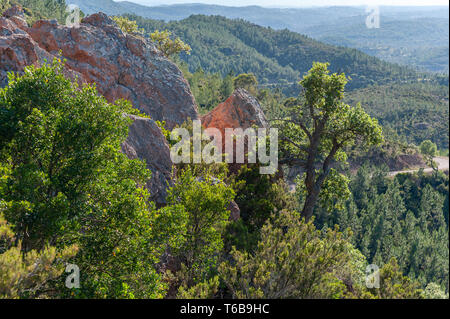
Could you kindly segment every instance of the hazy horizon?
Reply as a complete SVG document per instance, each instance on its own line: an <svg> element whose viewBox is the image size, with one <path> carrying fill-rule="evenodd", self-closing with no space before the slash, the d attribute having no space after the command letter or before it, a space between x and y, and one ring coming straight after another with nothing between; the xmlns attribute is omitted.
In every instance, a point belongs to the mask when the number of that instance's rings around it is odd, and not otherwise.
<svg viewBox="0 0 450 319"><path fill-rule="evenodd" d="M273 5L273 0L194 0L113 0L117 2L127 1L149 6L154 6L178 4L190 4L197 3L228 6L243 6L256 5L266 7L310 7L333 6L363 6L367 5L394 6L449 6L448 0L430 0L432 1L417 0L348 0L335 1L331 0L278 0L277 5Z"/></svg>

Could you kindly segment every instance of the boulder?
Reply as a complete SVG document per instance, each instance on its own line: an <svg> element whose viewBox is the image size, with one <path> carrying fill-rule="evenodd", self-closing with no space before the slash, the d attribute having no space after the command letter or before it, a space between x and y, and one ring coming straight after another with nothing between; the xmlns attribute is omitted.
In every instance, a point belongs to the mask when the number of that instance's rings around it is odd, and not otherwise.
<svg viewBox="0 0 450 319"><path fill-rule="evenodd" d="M245 90L243 89L236 89L232 95L224 102L219 105L209 113L202 117L201 118L202 124L204 128L218 128L224 136L225 128L239 128L246 129L255 125L259 127L269 127L263 111L258 101Z"/></svg>
<svg viewBox="0 0 450 319"><path fill-rule="evenodd" d="M243 89L236 89L232 95L224 102L219 105L209 113L202 117L201 118L203 129L216 128L221 132L222 138L221 145L216 146L224 152L225 152L225 129L230 128L234 129L241 128L244 130L251 127L256 126L260 128L268 128L269 126L263 111L258 101L245 90ZM231 173L237 173L243 164L236 163L236 156L234 155L234 159L233 163L228 165ZM247 152L248 148L247 138L245 140L244 151ZM234 154L236 153L236 144L234 147Z"/></svg>
<svg viewBox="0 0 450 319"><path fill-rule="evenodd" d="M197 119L198 115L196 104L188 83L184 78L182 73L176 65L161 54L152 42L142 37L123 33L109 17L102 13L97 13L84 18L79 26L71 27L63 26L51 21L38 21L30 28L29 33L39 46L51 54L56 55L61 51L68 67L83 75L84 80L89 83L95 83L99 92L111 102L121 98L131 101L134 107L156 120L165 121L169 129L178 124L182 124L187 118Z"/></svg>
<svg viewBox="0 0 450 319"><path fill-rule="evenodd" d="M9 16L19 9L16 6L6 11L0 18L0 86L3 87L7 85L7 76L8 72L19 72L23 71L24 67L30 65L38 65L40 61L42 61L46 59L51 61L53 56L38 46L38 45L24 29L25 26L27 26L25 20L21 21L20 22L21 16L17 16L17 20ZM21 25L22 21L25 25Z"/></svg>

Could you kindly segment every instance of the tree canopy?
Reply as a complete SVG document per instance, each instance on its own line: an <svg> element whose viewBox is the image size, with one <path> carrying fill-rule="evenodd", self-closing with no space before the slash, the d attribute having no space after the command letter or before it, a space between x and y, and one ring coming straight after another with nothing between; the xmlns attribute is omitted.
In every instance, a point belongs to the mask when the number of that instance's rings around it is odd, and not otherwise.
<svg viewBox="0 0 450 319"><path fill-rule="evenodd" d="M356 142L374 145L381 143L383 139L382 130L376 119L371 118L359 105L352 107L342 101L344 97L344 90L347 80L346 75L337 73L329 74L328 63L314 63L312 68L300 83L304 89L303 93L299 101L288 106L289 114L286 118L275 119L274 123L281 128L282 150L281 163L300 166L304 168L305 172L303 179L305 194L302 216L308 219L312 217L314 208L324 186L341 186L345 180L341 174L336 173L334 167L336 162L342 162L346 160L345 148ZM336 189L325 189L322 196L330 192L336 192Z"/></svg>

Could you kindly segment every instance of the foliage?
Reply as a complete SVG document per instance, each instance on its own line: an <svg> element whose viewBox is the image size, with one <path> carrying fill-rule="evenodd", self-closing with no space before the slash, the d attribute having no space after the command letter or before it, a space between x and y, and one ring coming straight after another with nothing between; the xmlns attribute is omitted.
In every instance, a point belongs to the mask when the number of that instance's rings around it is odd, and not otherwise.
<svg viewBox="0 0 450 319"><path fill-rule="evenodd" d="M447 294L442 290L440 286L435 283L432 283L428 284L422 294L422 297L425 299L448 299L449 297L448 292Z"/></svg>
<svg viewBox="0 0 450 319"><path fill-rule="evenodd" d="M346 23L334 22L308 28L303 32L320 41L334 45L356 48L366 53L386 61L414 67L418 69L448 74L449 69L448 45L444 45L448 40L448 32L449 22L448 18L435 17L422 12L409 13L403 12L401 17L390 16L389 9L384 9L381 28L369 29L362 23L363 19L356 17L346 19Z"/></svg>
<svg viewBox="0 0 450 319"><path fill-rule="evenodd" d="M207 72L213 73L220 72L222 77L231 72L236 74L247 73L254 73L261 84L282 87L286 93L297 94L299 88L296 83L299 77L308 70L314 61L330 62L333 68L333 72L346 72L353 80L349 85L349 89L361 88L373 84L384 84L397 81L416 81L421 75L409 68L387 63L365 54L358 50L328 45L291 31L266 28L238 19L231 20L220 16L193 15L181 21L173 21L166 23L162 21L147 19L134 15L125 15L138 22L147 32L164 29L171 31L183 41L192 47L192 55L182 55L182 59L187 62L192 72L200 67ZM424 74L425 79L431 77Z"/></svg>
<svg viewBox="0 0 450 319"><path fill-rule="evenodd" d="M207 174L202 177L195 177L191 169L188 168L180 173L176 185L170 189L167 199L169 205L181 205L187 213L187 219L185 232L183 234L183 244L173 253L186 267L187 274L185 274L183 279L185 287L190 287L203 281L208 279L211 274L217 266L218 257L223 247L223 241L222 236L229 219L230 213L227 209L234 196L232 188L226 185L221 181Z"/></svg>
<svg viewBox="0 0 450 319"><path fill-rule="evenodd" d="M234 87L237 88L242 88L246 90L250 93L255 96L257 95L257 89L258 83L257 79L255 75L251 73L247 74L241 74L234 78L233 83L234 81Z"/></svg>
<svg viewBox="0 0 450 319"><path fill-rule="evenodd" d="M162 52L164 56L169 57L180 54L182 51L189 55L191 50L191 47L185 43L178 37L174 39L171 38L171 32L167 30L162 31L156 30L150 34L151 41L155 42L158 49Z"/></svg>
<svg viewBox="0 0 450 319"><path fill-rule="evenodd" d="M385 299L420 299L422 294L422 290L418 289L418 284L414 282L409 278L404 276L399 268L396 258L392 258L389 262L382 267L379 272L380 278L380 288L376 288L370 289L370 292L378 298Z"/></svg>
<svg viewBox="0 0 450 319"><path fill-rule="evenodd" d="M345 101L351 105L355 105L360 102L368 114L377 118L382 126L385 136L391 140L396 140L403 143L419 145L423 141L428 139L437 145L440 150L448 150L449 144L449 123L447 119L449 116L449 92L448 81L444 84L440 84L433 82L422 81L418 83L395 83L384 85L375 85L365 88L352 91L346 94Z"/></svg>
<svg viewBox="0 0 450 319"><path fill-rule="evenodd" d="M228 98L235 88L242 87L250 91L260 102L267 116L282 129L282 161L289 164L310 160L310 175L305 174L298 184L298 204L280 176L259 175L257 165L244 166L236 176L229 175L226 166L214 164L176 165L175 184L170 190L167 205L157 210L144 187L151 175L142 162L128 159L119 150L128 133L129 119L123 114L138 114L128 102L120 101L110 104L91 86L78 87L62 75L63 65L56 61L51 65L26 68L23 76L11 75L8 87L0 90L0 297L19 298L215 298L219 297L256 298L448 298L448 176L438 171L430 177L422 172L386 178L384 167L373 170L364 165L355 176L345 176L342 169L348 154L367 153L363 142L377 145L381 140L381 130L373 116L380 120L390 141L371 149L367 156L374 157L379 151L393 157L398 153L414 151L423 140L423 152L431 158L436 152L435 143L441 152L448 147L448 87L445 77L426 75L367 56L359 51L326 45L292 32L260 27L241 20L230 20L220 17L193 16L182 21L166 23L135 17L115 16L115 20L125 33L137 33L142 26L164 55L174 59L186 77L203 114ZM0 0L0 9L17 2L24 4L28 23L40 18L54 18L63 23L66 16L64 0ZM65 264L70 261L81 269L81 289L65 289L62 276ZM367 263L380 265L381 289L366 289L364 280ZM233 198L240 207L241 219L230 223L228 207ZM315 217L306 222L294 209L307 207L315 209ZM317 63L297 86L297 79L316 61L332 61L333 74L329 73L327 64ZM345 97L343 93L347 78L342 71L354 78ZM158 122L165 136L169 139L171 132ZM182 125L192 132L192 121Z"/></svg>
<svg viewBox="0 0 450 319"><path fill-rule="evenodd" d="M185 286L181 286L178 293L178 298L183 299L210 299L214 298L217 293L219 289L219 276L215 276L207 281L202 282L190 288L186 288Z"/></svg>
<svg viewBox="0 0 450 319"><path fill-rule="evenodd" d="M24 8L24 11L27 22L31 24L38 20L43 19L57 19L59 23L64 24L68 14L66 11L66 4L65 0L0 0L0 13L7 9L13 5L19 5Z"/></svg>
<svg viewBox="0 0 450 319"><path fill-rule="evenodd" d="M87 86L78 91L77 85L64 77L62 66L55 60L52 65L45 65L41 68L28 67L23 76L10 75L8 87L0 91L1 123L0 149L6 164L11 170L4 191L8 207L5 212L7 219L12 218L17 232L25 247L40 246L42 241L52 240L61 233L61 228L86 208L85 203L94 178L101 177L109 167L105 167L105 159L123 160L120 155L111 156L120 145L120 141L127 137L127 126L131 121L120 115L124 112L134 112L129 104L120 102L116 105L107 104L104 98L98 97L94 88ZM36 245L30 245L28 241L33 241Z"/></svg>
<svg viewBox="0 0 450 319"><path fill-rule="evenodd" d="M331 215L326 207L317 212L316 225L320 228L336 224L343 228L351 228L354 234L351 241L366 257L369 263L377 264L379 267L390 262L391 258L396 258L400 272L419 283L423 290L431 281L438 285L445 292L448 288L448 204L448 177L441 172L432 175L416 174L401 174L392 179L386 178L386 173L380 168L374 169L364 165L351 180L350 187L352 195L341 210L334 209Z"/></svg>
<svg viewBox="0 0 450 319"><path fill-rule="evenodd" d="M346 292L346 287L336 274L346 268L351 261L346 235L338 232L338 229L329 229L323 232L316 230L311 221L306 223L298 213L283 212L262 227L261 238L255 253L243 252L234 249L231 253L233 260L223 262L218 270L234 298L337 298L343 298Z"/></svg>
<svg viewBox="0 0 450 319"><path fill-rule="evenodd" d="M258 165L247 164L241 167L238 173L234 178L234 187L236 191L236 195L235 200L240 210L240 220L229 225L227 233L226 252L231 251L231 246L235 246L241 250L254 250L260 237L260 233L263 226L272 215L276 215L284 209L296 209L295 198L284 181L278 175L264 175L260 174Z"/></svg>
<svg viewBox="0 0 450 319"><path fill-rule="evenodd" d="M329 46L288 30L276 30L262 27L240 20L230 20L222 17L195 15L181 21L165 22L147 19L127 14L148 32L164 29L171 31L192 47L191 55L180 54L182 61L186 62L191 73L200 69L206 74L218 74L222 75L254 73L259 83L259 90L280 88L284 94L296 97L300 91L298 79L308 71L314 61L329 62L332 72L344 72L351 80L346 87L347 91L345 102L353 106L360 102L365 111L371 116L377 118L384 129L385 134L389 139L400 138L401 142L413 143L417 145L428 138L438 145L438 149L448 149L448 77L419 73L407 68L384 62L353 49ZM204 96L207 91L211 92L209 81L217 83L217 79L206 78L206 84L200 82L200 94L196 92L195 85L193 91L200 105L205 105L208 110L224 100L227 96L219 98L220 102L214 101L210 103L217 95ZM263 105L266 114L270 119L273 113L278 113L284 98L280 97L277 103L267 101L269 105Z"/></svg>
<svg viewBox="0 0 450 319"><path fill-rule="evenodd" d="M169 21L182 20L194 15L218 16L230 19L245 19L247 24L255 24L278 30L291 30L322 42L339 47L355 48L369 55L378 57L383 60L431 72L448 73L449 69L448 43L449 37L449 22L447 10L443 7L426 8L420 7L409 7L402 9L388 6L382 9L382 15L381 28L367 28L365 21L367 14L364 7L331 7L289 8L283 9L254 6L238 7L203 4L180 4L172 6L146 6L117 2L110 0L75 0L81 7L91 13L101 11L111 15L131 13L150 19Z"/></svg>
<svg viewBox="0 0 450 319"><path fill-rule="evenodd" d="M184 76L188 81L192 92L199 107L200 113L205 113L211 110L230 97L234 90L233 78L231 74L229 74L223 78L219 73L211 74L206 72L200 68L193 73L189 72L189 68L185 62L179 62L179 66L182 71Z"/></svg>
<svg viewBox="0 0 450 319"><path fill-rule="evenodd" d="M239 185L236 197L236 201L241 211L241 217L252 230L261 229L265 222L273 213L277 213L284 209L289 208L293 209L293 202L287 186L279 176L265 175L260 174L258 165L244 165L240 170L234 181Z"/></svg>
<svg viewBox="0 0 450 319"><path fill-rule="evenodd" d="M129 103L122 101L110 104L91 86L80 87L63 76L63 65L55 59L52 65L44 65L39 68L32 66L26 68L23 76L11 74L8 86L0 91L0 152L2 164L1 169L0 197L5 202L4 215L11 224L24 254L41 249L48 243L59 248L75 244L80 248L73 262L80 267L82 288L76 292L75 297L135 298L144 297L163 297L165 287L155 269L159 257L168 246L176 246L179 242L179 215L184 212L172 208L176 213L166 214L168 210L157 211L152 204L147 202L148 192L142 188L151 175L142 161L128 159L120 150L120 145L126 138L131 120L122 114L138 114ZM60 297L69 297L69 291L58 281L54 289L62 289Z"/></svg>
<svg viewBox="0 0 450 319"><path fill-rule="evenodd" d="M391 139L392 137L387 136L381 144L375 146L353 145L345 150L349 159L349 168L356 170L364 164L368 164L392 171L401 171L407 169L413 169L422 164L422 158L417 146Z"/></svg>
<svg viewBox="0 0 450 319"><path fill-rule="evenodd" d="M425 158L428 166L432 167L433 169L437 169L436 165L433 160L437 153L437 148L436 144L435 144L429 140L425 140L420 144L419 148L421 153Z"/></svg>
<svg viewBox="0 0 450 319"><path fill-rule="evenodd" d="M121 30L125 33L132 34L142 34L144 30L140 30L136 22L128 19L125 17L117 16L113 16L112 18L116 23Z"/></svg>
<svg viewBox="0 0 450 319"><path fill-rule="evenodd" d="M175 165L175 172L178 177L183 171L187 169L191 170L193 175L199 178L203 178L208 175L210 175L220 180L226 180L229 172L228 166L224 161L221 163L206 163L203 156L199 156L200 154L194 152L193 140L195 135L196 137L201 131L202 137L206 136L203 128L197 121L198 130L194 131L194 123L190 118L182 124L174 128L174 129L170 134L170 144L180 148L178 155L180 155L184 147L188 148L190 153L189 156L191 163L180 163ZM176 132L176 128L186 129L189 133L190 139L185 139L183 144L176 145L182 141L182 140L180 135ZM201 145L201 149L204 149L206 145L208 145L212 142L208 139L202 138ZM176 151L176 149L172 149L172 151Z"/></svg>
<svg viewBox="0 0 450 319"><path fill-rule="evenodd" d="M47 246L39 251L32 250L22 254L21 244L20 240L15 246L14 234L8 222L4 218L0 210L0 299L3 298L13 299L18 298L33 298L58 297L51 288L51 282L59 278L63 274L65 267L65 263L76 254L78 248L74 245L60 250L55 247Z"/></svg>

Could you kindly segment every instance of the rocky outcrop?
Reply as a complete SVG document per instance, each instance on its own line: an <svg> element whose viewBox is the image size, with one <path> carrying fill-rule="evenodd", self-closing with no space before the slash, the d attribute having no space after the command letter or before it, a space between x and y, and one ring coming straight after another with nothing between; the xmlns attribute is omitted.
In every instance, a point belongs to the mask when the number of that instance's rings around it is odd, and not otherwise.
<svg viewBox="0 0 450 319"><path fill-rule="evenodd" d="M20 6L14 6L4 11L2 17L7 18L14 22L18 27L24 30L28 27L23 10Z"/></svg>
<svg viewBox="0 0 450 319"><path fill-rule="evenodd" d="M105 96L110 103L121 98L131 101L135 107L155 120L165 121L167 128L172 129L176 124L181 124L189 118L198 119L197 108L188 84L178 67L162 55L151 42L141 37L123 33L110 18L101 13L91 15L82 20L80 25L75 27L61 26L55 21L38 21L31 27L27 26L21 7L13 7L4 12L0 20L0 86L7 86L7 72L21 73L27 65L41 66L45 61L51 62L56 56L66 60L65 73L73 79L77 79L79 83L95 83L99 93ZM172 164L169 147L160 129L153 120L131 116L134 122L130 127L129 136L122 146L122 151L129 157L133 159L137 158L145 160L148 168L152 171L152 177L147 186L154 201L164 205L168 186L172 184Z"/></svg>
<svg viewBox="0 0 450 319"><path fill-rule="evenodd" d="M61 58L65 59L68 72L75 76L82 82L95 83L99 92L111 102L121 98L131 101L135 107L156 120L165 121L169 129L189 118L198 119L198 112L188 84L178 67L162 55L151 42L141 37L123 33L109 17L102 13L94 14L83 19L78 27L59 26L56 21L37 21L32 27L28 27L19 8L13 7L5 12L0 20L0 85L6 85L8 71L21 72L25 66L32 64L39 65L45 60L50 61L61 52Z"/></svg>
<svg viewBox="0 0 450 319"><path fill-rule="evenodd" d="M202 124L204 128L209 128L211 127L219 129L222 133L224 135L225 128L239 128L246 129L255 125L259 127L269 127L265 116L258 101L245 90L243 89L237 89L227 100L219 105L209 113L201 118Z"/></svg>
<svg viewBox="0 0 450 319"><path fill-rule="evenodd" d="M262 128L268 128L269 126L263 111L258 101L245 90L243 89L236 89L232 95L224 102L219 105L209 113L201 118L203 129L216 128L221 132L222 138L221 145L216 146L224 152L225 152L225 129L230 128L234 129L239 128L246 129L254 126ZM236 163L236 156L234 155L234 159L233 163L228 165L229 169L231 173L237 173L243 164ZM245 151L248 150L248 146L247 139L245 139ZM236 144L234 147L234 154L236 153Z"/></svg>
<svg viewBox="0 0 450 319"><path fill-rule="evenodd" d="M133 124L129 128L129 136L122 145L122 151L129 159L140 159L145 161L148 169L152 172L151 180L147 184L147 189L149 190L152 200L161 205L166 203L167 188L173 184L172 179L172 162L170 156L170 151L169 146L161 130L153 120L146 118L128 115L133 120Z"/></svg>
<svg viewBox="0 0 450 319"><path fill-rule="evenodd" d="M39 64L39 61L47 60L51 61L53 56L44 50L40 48L37 44L26 31L28 27L23 17L23 12L16 7L14 7L4 12L3 17L0 17L0 86L3 87L7 84L7 76L8 72L15 72L22 71L25 66Z"/></svg>
<svg viewBox="0 0 450 319"><path fill-rule="evenodd" d="M367 153L362 156L350 157L349 162L351 171L355 172L366 162L378 167L386 165L390 171L399 171L421 167L426 167L426 164L421 154L417 152L410 154L392 154L389 149L375 148L371 148Z"/></svg>

